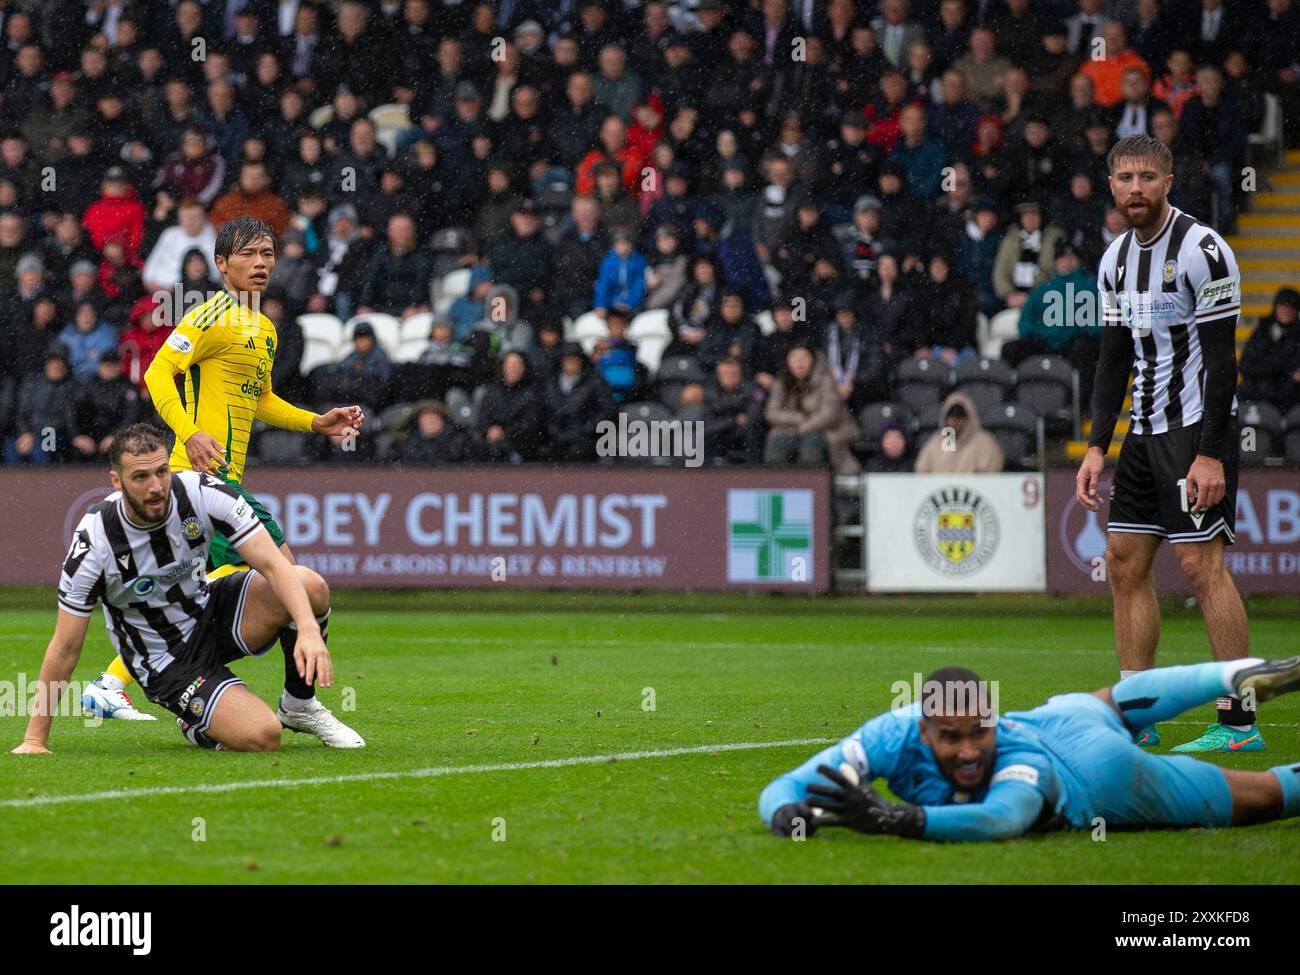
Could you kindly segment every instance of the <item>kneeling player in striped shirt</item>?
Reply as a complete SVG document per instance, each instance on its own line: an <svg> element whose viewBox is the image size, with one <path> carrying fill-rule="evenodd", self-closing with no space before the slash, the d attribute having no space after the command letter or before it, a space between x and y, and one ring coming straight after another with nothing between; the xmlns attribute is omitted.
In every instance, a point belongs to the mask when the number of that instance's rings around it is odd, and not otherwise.
<svg viewBox="0 0 1300 975"><path fill-rule="evenodd" d="M40 687L23 742L14 753L44 753L59 698L78 662L95 604L101 602L110 640L149 699L173 713L186 739L200 747L262 752L279 747L283 728L313 734L328 746L362 748L364 741L315 698L315 686L331 687L334 667L326 646L329 588L316 572L290 563L278 549L247 500L233 486L207 474L171 471L161 430L141 423L116 432L110 452L113 494L91 508L78 525L60 577L56 627L41 668ZM265 654L279 641L287 659L285 687L275 712L227 668L234 660ZM252 569L209 582L204 571L210 545L219 532Z"/></svg>

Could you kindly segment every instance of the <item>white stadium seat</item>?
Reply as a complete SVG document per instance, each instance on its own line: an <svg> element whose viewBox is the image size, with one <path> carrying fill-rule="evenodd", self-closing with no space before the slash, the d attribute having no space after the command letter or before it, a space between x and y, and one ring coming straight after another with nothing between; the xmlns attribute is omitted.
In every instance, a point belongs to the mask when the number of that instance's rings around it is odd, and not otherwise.
<svg viewBox="0 0 1300 975"><path fill-rule="evenodd" d="M413 339L428 340L435 316L432 312L414 314L399 323L399 342L403 344Z"/></svg>
<svg viewBox="0 0 1300 975"><path fill-rule="evenodd" d="M667 309L656 309L643 312L637 315L631 322L628 329L628 338L639 343L645 340L660 338L671 341L672 333L669 321L669 313Z"/></svg>
<svg viewBox="0 0 1300 975"><path fill-rule="evenodd" d="M300 363L300 373L306 375L319 366L337 362L341 357L339 347L335 344L309 338L305 341L303 354Z"/></svg>
<svg viewBox="0 0 1300 975"><path fill-rule="evenodd" d="M652 376L657 373L659 365L662 360L663 354L671 339L652 335L638 341L637 354L637 360L649 370Z"/></svg>
<svg viewBox="0 0 1300 975"><path fill-rule="evenodd" d="M454 300L467 294L470 286L471 272L470 268L457 268L443 276L437 283L435 289L438 298Z"/></svg>
<svg viewBox="0 0 1300 975"><path fill-rule="evenodd" d="M430 341L426 338L405 339L400 343L396 352L392 359L393 363L400 364L416 362L428 346Z"/></svg>
<svg viewBox="0 0 1300 975"><path fill-rule="evenodd" d="M572 341L576 341L583 345L584 351L590 354L599 340L608 337L609 333L605 320L593 311L579 316L573 323Z"/></svg>
<svg viewBox="0 0 1300 975"><path fill-rule="evenodd" d="M343 324L340 319L331 314L323 313L306 313L298 316L297 321L303 333L304 341L320 341L338 347L343 343Z"/></svg>
<svg viewBox="0 0 1300 975"><path fill-rule="evenodd" d="M370 121L378 128L384 128L400 130L411 127L411 122L407 105L396 103L388 103L374 108L367 114Z"/></svg>
<svg viewBox="0 0 1300 975"><path fill-rule="evenodd" d="M1019 339L1019 327L1020 309L1007 309L993 316L990 322L987 343L980 348L980 355L986 358L1000 358L1001 349L1005 342Z"/></svg>

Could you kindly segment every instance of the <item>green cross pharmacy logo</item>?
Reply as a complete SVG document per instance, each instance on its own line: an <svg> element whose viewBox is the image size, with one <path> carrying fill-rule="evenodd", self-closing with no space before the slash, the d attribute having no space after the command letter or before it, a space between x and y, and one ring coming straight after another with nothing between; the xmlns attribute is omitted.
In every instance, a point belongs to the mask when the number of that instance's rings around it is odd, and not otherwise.
<svg viewBox="0 0 1300 975"><path fill-rule="evenodd" d="M791 582L812 583L813 548L812 529L813 491L807 490L730 489L728 493L728 582Z"/></svg>

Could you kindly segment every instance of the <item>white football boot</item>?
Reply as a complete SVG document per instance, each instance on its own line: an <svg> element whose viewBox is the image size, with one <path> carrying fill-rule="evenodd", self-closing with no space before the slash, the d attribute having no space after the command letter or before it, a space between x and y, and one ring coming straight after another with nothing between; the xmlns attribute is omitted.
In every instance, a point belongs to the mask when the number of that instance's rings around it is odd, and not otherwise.
<svg viewBox="0 0 1300 975"><path fill-rule="evenodd" d="M92 683L84 687L80 702L84 715L105 719L151 721L157 720L156 716L137 710L124 690L109 690L102 687L97 683Z"/></svg>
<svg viewBox="0 0 1300 975"><path fill-rule="evenodd" d="M292 731L311 734L317 737L327 746L339 748L361 748L365 746L364 739L334 716L331 711L313 697L309 706L301 710L286 710L281 704L277 704L277 716L283 726Z"/></svg>

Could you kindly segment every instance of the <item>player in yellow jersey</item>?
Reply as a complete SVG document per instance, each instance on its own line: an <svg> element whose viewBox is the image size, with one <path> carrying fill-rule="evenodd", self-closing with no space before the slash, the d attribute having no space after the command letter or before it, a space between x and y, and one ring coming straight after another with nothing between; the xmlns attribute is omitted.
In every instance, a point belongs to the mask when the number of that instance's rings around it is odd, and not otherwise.
<svg viewBox="0 0 1300 975"><path fill-rule="evenodd" d="M352 435L365 419L360 406L338 407L320 415L291 405L272 392L271 373L278 342L274 324L259 311L260 299L270 280L276 261L274 234L267 224L250 216L223 225L215 240L215 261L226 289L186 313L144 374L155 408L176 436L169 467L175 471L192 469L222 478L245 497L290 563L294 560L281 530L264 506L241 485L253 420L286 429L328 435ZM95 716L132 720L154 720L133 707L124 690L133 680L120 657L82 694L82 708ZM209 579L248 568L221 535L214 537L207 566ZM179 389L175 377L184 377Z"/></svg>

